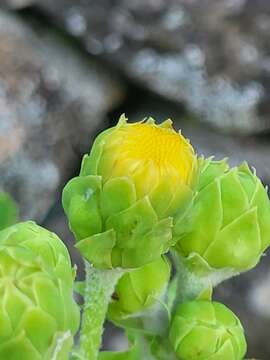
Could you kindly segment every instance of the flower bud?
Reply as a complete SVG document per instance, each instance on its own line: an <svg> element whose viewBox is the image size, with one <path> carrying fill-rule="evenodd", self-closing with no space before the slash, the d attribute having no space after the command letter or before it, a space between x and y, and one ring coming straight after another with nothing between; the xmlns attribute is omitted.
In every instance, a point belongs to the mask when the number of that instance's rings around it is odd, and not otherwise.
<svg viewBox="0 0 270 360"><path fill-rule="evenodd" d="M206 160L199 179L198 191L193 200L193 204L182 218L178 219L174 228L174 235L177 240L176 248L182 256L187 257L192 254L197 254L207 262L214 269L230 268L237 272L247 270L255 266L263 253L270 243L270 204L266 190L256 175L251 171L246 163L230 169L225 161L216 161Z"/></svg>
<svg viewBox="0 0 270 360"><path fill-rule="evenodd" d="M72 297L73 283L73 273L68 252L61 240L55 235L32 222L25 222L10 227L0 232L0 350L0 359L48 360L54 358L58 360L67 359L68 350L72 343L72 335L78 330L79 322L79 309ZM60 349L59 357L52 357L61 342L64 347ZM68 345L68 349L63 348Z"/></svg>
<svg viewBox="0 0 270 360"><path fill-rule="evenodd" d="M154 305L161 296L166 287L169 280L171 267L169 261L164 257L162 257L158 260L148 264L140 268L136 269L124 274L119 281L115 289L111 302L109 306L108 315L111 320L118 320L143 311L148 308Z"/></svg>
<svg viewBox="0 0 270 360"><path fill-rule="evenodd" d="M235 316L233 312L224 305L220 303L201 300L199 301L193 301L182 304L178 307L172 321L169 337L171 343L178 358L182 360L223 360L227 359L234 360L242 360L246 352L247 347L243 329L239 319Z"/></svg>
<svg viewBox="0 0 270 360"><path fill-rule="evenodd" d="M179 133L175 132L169 120L157 126L151 118L146 122L128 124L123 116L116 126L101 133L94 142L90 155L86 155L83 159L80 176L71 180L66 186L63 193L63 205L69 220L69 224L78 242L77 247L85 257L97 267L109 268L113 267L136 268L156 260L167 251L172 244L172 230L173 220L182 210L192 195L192 188L196 180L197 171L197 159L189 142Z"/></svg>

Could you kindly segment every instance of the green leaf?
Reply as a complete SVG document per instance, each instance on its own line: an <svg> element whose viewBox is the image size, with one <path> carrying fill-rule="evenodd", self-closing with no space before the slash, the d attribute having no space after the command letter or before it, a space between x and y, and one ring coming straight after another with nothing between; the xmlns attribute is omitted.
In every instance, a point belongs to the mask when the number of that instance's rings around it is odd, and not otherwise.
<svg viewBox="0 0 270 360"><path fill-rule="evenodd" d="M46 356L44 360L64 360L68 359L69 354L73 344L73 337L71 333L70 332L67 332L63 333L56 333L51 348Z"/></svg>
<svg viewBox="0 0 270 360"><path fill-rule="evenodd" d="M167 306L170 312L172 311L175 301L177 294L177 288L178 290L177 283L177 279L175 276L169 284L167 290Z"/></svg>
<svg viewBox="0 0 270 360"><path fill-rule="evenodd" d="M227 340L217 352L208 358L210 360L215 360L234 359L241 359L238 357L236 357L236 354L232 346L232 344L230 340Z"/></svg>
<svg viewBox="0 0 270 360"><path fill-rule="evenodd" d="M102 157L103 153L104 141L108 134L109 135L113 130L113 128L109 128L101 133L95 140L95 141L92 147L90 155L84 155L82 162L80 173L80 176L93 175L98 175L98 169L101 157Z"/></svg>
<svg viewBox="0 0 270 360"><path fill-rule="evenodd" d="M141 359L141 353L140 348L138 343L135 343L129 350L122 352L112 352L108 351L100 352L98 359L99 360L136 360Z"/></svg>
<svg viewBox="0 0 270 360"><path fill-rule="evenodd" d="M137 237L146 234L156 224L158 219L156 214L152 207L148 197L145 197L126 210L122 211L121 213L110 216L106 224L106 228L109 229L111 228L115 229L117 236L117 245L121 248L134 248Z"/></svg>
<svg viewBox="0 0 270 360"><path fill-rule="evenodd" d="M215 161L211 159L213 158L205 159L200 158L200 161L201 173L199 177L199 183L198 190L200 191L218 177L224 174L229 168L228 164L226 159L219 161Z"/></svg>
<svg viewBox="0 0 270 360"><path fill-rule="evenodd" d="M216 180L204 188L196 197L193 205L190 209L186 216L177 223L176 224L174 229L175 235L181 237L176 247L186 256L193 252L201 254L206 250L209 244L216 235L216 234L222 225L222 219L223 211L222 213L221 192L219 181Z"/></svg>
<svg viewBox="0 0 270 360"><path fill-rule="evenodd" d="M225 226L245 212L249 208L248 198L239 180L237 171L236 167L230 171L224 176L220 179L221 189L221 194L223 213L223 222L222 226Z"/></svg>
<svg viewBox="0 0 270 360"><path fill-rule="evenodd" d="M260 230L258 225L257 208L253 208L245 213L220 231L216 236L215 239L207 249L204 255L205 260L208 261L211 266L218 268L224 268L229 267L240 270L247 269L253 266L256 261L257 263L261 248Z"/></svg>
<svg viewBox="0 0 270 360"><path fill-rule="evenodd" d="M1 230L16 223L18 219L18 210L17 205L14 200L13 200L9 194L3 192L1 193L0 194L0 230Z"/></svg>
<svg viewBox="0 0 270 360"><path fill-rule="evenodd" d="M68 216L70 228L78 240L88 237L96 233L99 233L102 229L102 221L99 206L99 200L101 189L101 178L97 176L86 176L84 177L77 177L68 182L63 191L62 201L65 212Z"/></svg>
<svg viewBox="0 0 270 360"><path fill-rule="evenodd" d="M167 218L154 225L150 231L142 236L133 236L133 247L123 249L123 267L134 267L134 264L141 266L154 261L158 259L161 255L167 252L169 248L172 243L172 218Z"/></svg>
<svg viewBox="0 0 270 360"><path fill-rule="evenodd" d="M82 240L75 245L77 249L81 252L82 256L85 258L97 268L112 268L112 260L111 258L112 254L112 250L116 243L115 233L112 229L105 232L97 234Z"/></svg>
<svg viewBox="0 0 270 360"><path fill-rule="evenodd" d="M260 228L261 238L262 244L262 248L263 252L269 245L270 241L270 203L266 189L263 186L260 182L261 181L257 181L255 192L253 193L253 197L251 202L251 206L257 207L258 219L259 224Z"/></svg>
<svg viewBox="0 0 270 360"><path fill-rule="evenodd" d="M23 355L23 359L26 360L42 360L42 356L41 355L31 342L27 337L25 333L21 332L15 337L13 337L9 340L2 344L1 343L0 350L0 359L4 359L21 360L22 358L22 353Z"/></svg>
<svg viewBox="0 0 270 360"><path fill-rule="evenodd" d="M135 186L131 179L127 177L121 177L119 178L114 178L106 182L102 189L101 198L101 208L102 214L104 219L108 219L109 215L116 214L132 206L136 201L136 191Z"/></svg>
<svg viewBox="0 0 270 360"><path fill-rule="evenodd" d="M209 300L209 302L212 298L213 289L211 285L208 285L210 286L202 291L201 292L196 299L197 300Z"/></svg>
<svg viewBox="0 0 270 360"><path fill-rule="evenodd" d="M74 292L78 293L79 295L84 296L85 292L85 281L76 281L74 284Z"/></svg>

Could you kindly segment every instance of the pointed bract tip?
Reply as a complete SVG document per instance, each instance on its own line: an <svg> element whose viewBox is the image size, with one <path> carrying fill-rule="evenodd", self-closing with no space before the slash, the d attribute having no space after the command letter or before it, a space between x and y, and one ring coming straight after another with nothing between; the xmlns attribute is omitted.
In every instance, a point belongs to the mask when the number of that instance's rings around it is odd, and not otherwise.
<svg viewBox="0 0 270 360"><path fill-rule="evenodd" d="M225 157L221 160L220 161L228 165L229 157Z"/></svg>
<svg viewBox="0 0 270 360"><path fill-rule="evenodd" d="M134 122L134 124L139 123L140 124L147 123L147 119L149 118L145 117L141 120L137 120L139 121Z"/></svg>
<svg viewBox="0 0 270 360"><path fill-rule="evenodd" d="M247 162L245 161L241 163L238 167L239 171L241 171L249 175L253 175L253 174Z"/></svg>
<svg viewBox="0 0 270 360"><path fill-rule="evenodd" d="M148 117L146 120L146 124L153 125L155 125L155 119L151 117Z"/></svg>
<svg viewBox="0 0 270 360"><path fill-rule="evenodd" d="M257 175L256 170L256 169L253 165L251 168L254 176L256 176Z"/></svg>
<svg viewBox="0 0 270 360"><path fill-rule="evenodd" d="M124 113L120 116L120 117L117 124L117 127L127 124L128 120L128 119Z"/></svg>
<svg viewBox="0 0 270 360"><path fill-rule="evenodd" d="M207 158L203 157L205 156L203 154L201 157L200 155L199 162L199 167L202 169L199 171L203 172L205 171L210 163L214 158L214 156L211 156Z"/></svg>
<svg viewBox="0 0 270 360"><path fill-rule="evenodd" d="M161 123L160 126L160 127L172 129L173 127L173 121L171 119L167 119Z"/></svg>

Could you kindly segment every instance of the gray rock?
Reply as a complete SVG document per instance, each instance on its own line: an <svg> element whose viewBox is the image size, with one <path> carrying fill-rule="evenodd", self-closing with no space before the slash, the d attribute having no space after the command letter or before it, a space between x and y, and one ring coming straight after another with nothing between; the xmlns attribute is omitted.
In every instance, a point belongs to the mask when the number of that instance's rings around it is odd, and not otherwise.
<svg viewBox="0 0 270 360"><path fill-rule="evenodd" d="M270 348L268 336L268 331L270 324L269 285L269 261L270 255L268 250L267 256L263 257L256 268L248 272L226 282L218 286L214 293L215 300L221 301L231 308L239 317L244 327L248 345L248 354L249 358L254 357L254 359L267 360L270 358Z"/></svg>
<svg viewBox="0 0 270 360"><path fill-rule="evenodd" d="M190 111L196 115L198 119L225 131L246 134L263 131L270 128L270 109L269 105L270 91L270 6L268 1L258 0L134 0L130 1L124 0L87 0L33 0L37 7L50 16L55 22L81 41L89 53L100 56L111 62L128 76L153 91L177 103L184 103Z"/></svg>
<svg viewBox="0 0 270 360"><path fill-rule="evenodd" d="M106 73L104 69L91 62L65 42L63 38L49 32L34 31L16 18L0 11L0 174L0 188L11 193L19 204L22 218L33 218L37 220L42 220L50 207L55 201L56 196L66 180L74 173L74 169L78 166L80 154L86 150L91 138L104 118L107 111L117 104L122 95L122 88L117 79Z"/></svg>
<svg viewBox="0 0 270 360"><path fill-rule="evenodd" d="M2 1L4 5L9 7L13 9L20 9L29 6L34 3L34 0L2 0Z"/></svg>

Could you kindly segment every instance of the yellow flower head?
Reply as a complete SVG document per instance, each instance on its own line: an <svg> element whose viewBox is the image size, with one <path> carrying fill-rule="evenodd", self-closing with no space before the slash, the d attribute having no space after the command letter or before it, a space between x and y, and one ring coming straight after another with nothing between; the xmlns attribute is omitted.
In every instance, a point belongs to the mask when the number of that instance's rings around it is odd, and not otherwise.
<svg viewBox="0 0 270 360"><path fill-rule="evenodd" d="M135 184L137 195L140 198L151 193L157 187L165 182L173 189L181 184L190 185L194 176L194 172L197 163L193 148L187 139L173 129L171 120L167 120L160 125L155 124L153 119L143 122L128 124L125 117L122 115L116 127L102 134L100 139L97 138L98 145L102 145L103 149L96 168L96 175L101 175L105 183L110 178L127 176L132 178Z"/></svg>
<svg viewBox="0 0 270 360"><path fill-rule="evenodd" d="M104 267L108 268L120 266L124 268L136 268L150 263L159 259L175 242L173 235L174 222L180 217L190 203L194 193L193 185L197 178L197 158L192 147L186 139L172 128L172 122L168 120L159 125L155 124L154 120L150 119L145 122L128 123L123 115L116 126L101 133L96 139L89 155L84 156L79 177L72 179L66 186L63 193L63 205L69 220L69 225L78 241L77 247L86 258L97 267Z"/></svg>

